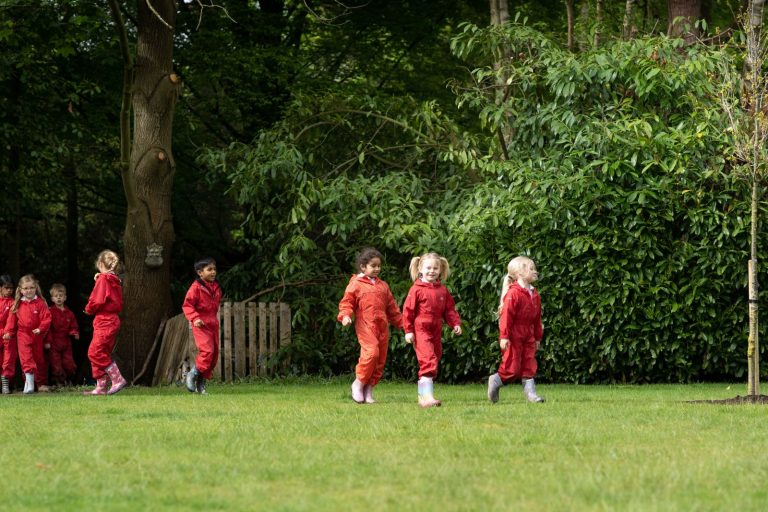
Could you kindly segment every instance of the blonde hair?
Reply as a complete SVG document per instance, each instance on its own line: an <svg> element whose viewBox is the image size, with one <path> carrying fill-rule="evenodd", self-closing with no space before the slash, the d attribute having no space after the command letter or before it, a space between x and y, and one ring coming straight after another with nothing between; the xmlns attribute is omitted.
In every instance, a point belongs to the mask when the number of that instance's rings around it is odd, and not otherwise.
<svg viewBox="0 0 768 512"><path fill-rule="evenodd" d="M409 269L412 280L415 281L421 277L420 267L422 262L432 259L438 260L440 264L440 281L446 281L450 272L447 259L434 252L430 252L419 256L412 258Z"/></svg>
<svg viewBox="0 0 768 512"><path fill-rule="evenodd" d="M106 268L108 272L112 272L115 273L120 263L119 257L114 251L108 250L103 250L98 256L95 262L95 265L98 271L101 264Z"/></svg>
<svg viewBox="0 0 768 512"><path fill-rule="evenodd" d="M510 287L512 282L517 280L521 274L535 267L535 263L529 258L525 256L517 256L508 263L507 272L503 279L503 283L502 287L498 312L500 315L503 305L503 300Z"/></svg>
<svg viewBox="0 0 768 512"><path fill-rule="evenodd" d="M52 296L54 292L61 292L65 294L66 294L66 286L63 284L59 283L55 283L53 284L52 284L50 289L49 292Z"/></svg>
<svg viewBox="0 0 768 512"><path fill-rule="evenodd" d="M16 313L22 296L21 289L23 285L31 282L36 286L36 292L37 296L44 300L42 292L39 283L33 274L27 274L20 278L17 284L15 295L15 299L13 304L11 308L11 312Z"/></svg>

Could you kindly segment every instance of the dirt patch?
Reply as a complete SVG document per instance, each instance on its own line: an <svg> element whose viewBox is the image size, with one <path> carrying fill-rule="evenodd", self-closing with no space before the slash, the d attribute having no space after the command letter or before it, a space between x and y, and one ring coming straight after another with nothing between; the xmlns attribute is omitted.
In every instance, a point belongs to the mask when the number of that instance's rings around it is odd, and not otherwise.
<svg viewBox="0 0 768 512"><path fill-rule="evenodd" d="M735 405L753 404L768 405L768 395L748 395L746 396L737 396L733 398L717 400L698 400L690 401L687 403L705 403L712 404Z"/></svg>

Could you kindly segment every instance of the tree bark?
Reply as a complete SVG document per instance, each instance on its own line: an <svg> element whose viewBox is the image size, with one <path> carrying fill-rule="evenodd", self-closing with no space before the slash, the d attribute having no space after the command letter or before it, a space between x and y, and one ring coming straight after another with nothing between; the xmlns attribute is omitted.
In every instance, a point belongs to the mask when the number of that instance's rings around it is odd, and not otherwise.
<svg viewBox="0 0 768 512"><path fill-rule="evenodd" d="M505 23L509 20L508 0L490 0L491 25L501 25Z"/></svg>
<svg viewBox="0 0 768 512"><path fill-rule="evenodd" d="M695 24L701 18L702 8L702 4L701 0L668 0L668 26L667 33L669 37L682 37L689 44L695 42L699 35L699 31Z"/></svg>
<svg viewBox="0 0 768 512"><path fill-rule="evenodd" d="M629 40L632 36L632 31L633 23L632 23L635 0L626 0L625 5L625 12L624 16L623 25L622 35L625 40Z"/></svg>
<svg viewBox="0 0 768 512"><path fill-rule="evenodd" d="M596 15L595 22L594 39L593 43L596 48L600 46L602 34L603 25L604 17L604 0L596 0Z"/></svg>
<svg viewBox="0 0 768 512"><path fill-rule="evenodd" d="M146 0L140 0L138 4L138 32L134 73L131 97L133 113L133 141L128 169L123 171L122 178L127 203L126 224L123 240L125 267L123 297L124 301L123 320L114 356L127 379L131 381L142 367L149 352L160 323L171 312L170 281L170 257L174 236L171 207L171 196L175 166L172 150L172 129L174 110L181 82L172 69L173 41L176 7L174 0L155 0L149 5Z"/></svg>
<svg viewBox="0 0 768 512"><path fill-rule="evenodd" d="M574 7L573 0L565 0L566 11L567 17L567 47L569 51L573 52L575 48L574 37L574 28L575 20Z"/></svg>

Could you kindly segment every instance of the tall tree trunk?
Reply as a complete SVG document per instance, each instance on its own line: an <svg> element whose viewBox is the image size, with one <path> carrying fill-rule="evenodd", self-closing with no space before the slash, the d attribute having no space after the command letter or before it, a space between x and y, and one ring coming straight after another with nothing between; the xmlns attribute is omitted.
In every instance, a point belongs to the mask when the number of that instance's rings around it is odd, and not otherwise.
<svg viewBox="0 0 768 512"><path fill-rule="evenodd" d="M699 31L695 24L701 18L702 8L701 0L668 0L668 24L667 35L670 37L682 37L689 44L695 42L699 35Z"/></svg>
<svg viewBox="0 0 768 512"><path fill-rule="evenodd" d="M574 28L575 20L574 7L573 0L565 0L566 11L567 17L567 46L569 51L573 52L575 48L574 37Z"/></svg>
<svg viewBox="0 0 768 512"><path fill-rule="evenodd" d="M78 230L79 218L77 176L74 158L70 158L63 171L66 189L66 208L67 212L66 231L66 282L69 306L74 311L82 311L82 302L80 298L81 282L78 263L79 247L79 234Z"/></svg>
<svg viewBox="0 0 768 512"><path fill-rule="evenodd" d="M625 12L624 16L623 23L622 35L625 40L629 40L632 36L632 32L633 22L632 24L635 0L625 0Z"/></svg>
<svg viewBox="0 0 768 512"><path fill-rule="evenodd" d="M490 0L491 25L501 25L505 23L509 20L508 0Z"/></svg>
<svg viewBox="0 0 768 512"><path fill-rule="evenodd" d="M594 47L600 47L603 26L604 16L604 0L596 0L596 13L594 35Z"/></svg>
<svg viewBox="0 0 768 512"><path fill-rule="evenodd" d="M745 61L745 92L748 96L750 111L753 120L751 176L752 182L751 215L751 243L750 260L748 265L749 301L748 376L748 395L753 396L760 395L759 337L758 266L758 221L760 196L758 190L761 175L764 171L765 163L761 161L762 148L765 142L764 132L760 125L764 122L763 118L765 93L765 79L762 75L762 69L765 62L762 45L762 29L764 6L764 0L752 0L749 5L746 30L747 34L747 55Z"/></svg>
<svg viewBox="0 0 768 512"><path fill-rule="evenodd" d="M172 69L173 41L176 7L174 0L154 0L151 6L144 0L138 2L138 31L135 66L131 98L134 116L133 139L128 169L122 175L127 204L126 226L123 238L125 266L123 323L119 334L115 356L129 381L140 371L153 343L159 325L171 310L170 283L170 257L174 235L171 208L171 197L175 165L172 153L172 128L174 109L181 82Z"/></svg>

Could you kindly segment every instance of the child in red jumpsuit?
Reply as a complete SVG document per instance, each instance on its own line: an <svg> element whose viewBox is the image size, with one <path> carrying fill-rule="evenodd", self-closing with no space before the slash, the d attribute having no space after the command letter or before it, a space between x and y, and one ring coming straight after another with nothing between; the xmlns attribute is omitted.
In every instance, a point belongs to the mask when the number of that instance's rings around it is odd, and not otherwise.
<svg viewBox="0 0 768 512"><path fill-rule="evenodd" d="M111 355L114 348L118 331L121 323L118 315L122 310L122 283L116 272L120 262L118 255L114 251L104 250L98 255L95 265L99 272L94 277L95 283L85 308L85 314L94 315L93 324L93 336L88 351L88 355L92 368L92 374L96 381L96 387L91 391L84 392L85 395L111 395L118 392L127 385L127 381L122 376L117 365L112 359ZM112 384L108 390L108 379Z"/></svg>
<svg viewBox="0 0 768 512"><path fill-rule="evenodd" d="M73 356L71 338L79 339L79 329L74 313L64 304L67 298L66 287L62 284L56 283L51 286L50 293L52 304L49 309L51 314L51 326L46 341L48 348L48 361L54 383L63 385L67 380L71 380L77 369Z"/></svg>
<svg viewBox="0 0 768 512"><path fill-rule="evenodd" d="M24 395L35 393L36 381L41 388L47 383L47 371L44 355L43 340L50 326L51 319L47 304L43 298L38 282L33 275L29 274L20 278L16 291L15 299L9 313L3 335L4 340L16 340L19 358L25 377Z"/></svg>
<svg viewBox="0 0 768 512"><path fill-rule="evenodd" d="M534 379L537 369L535 354L539 347L543 334L540 296L531 284L539 277L533 260L523 256L519 256L509 261L507 274L504 278L501 297L499 325L500 329L500 346L502 353L502 361L498 371L489 377L487 395L490 401L494 403L498 401L500 388L510 382L521 378L523 385L523 394L529 402L544 402L544 398L537 394Z"/></svg>
<svg viewBox="0 0 768 512"><path fill-rule="evenodd" d="M217 270L216 263L213 258L207 257L195 262L194 267L198 277L191 285L186 295L182 308L184 314L191 324L194 340L198 350L195 364L186 376L186 386L188 391L202 394L206 394L205 380L210 379L219 357L219 350L220 346L218 313L222 297L222 289L216 280Z"/></svg>
<svg viewBox="0 0 768 512"><path fill-rule="evenodd" d="M418 397L419 405L424 408L440 406L442 402L433 397L433 381L437 377L439 361L442 355L441 333L442 335L443 318L457 336L461 334L460 319L455 308L455 301L447 289L441 282L447 279L449 272L449 266L447 260L435 253L429 253L419 257L415 257L411 260L410 273L414 283L409 291L403 307L403 324L406 342L413 343L419 365Z"/></svg>
<svg viewBox="0 0 768 512"><path fill-rule="evenodd" d="M382 254L374 248L366 248L361 251L356 260L357 267L360 273L351 277L339 305L339 312L337 319L345 327L351 324L354 315L355 329L361 349L358 363L355 368L356 378L351 387L353 400L358 403L375 403L372 391L382 377L388 351L389 323L401 330L402 326L402 315L387 283L378 278L381 268Z"/></svg>
<svg viewBox="0 0 768 512"><path fill-rule="evenodd" d="M10 313L14 300L13 296L15 285L10 275L2 275L0 278L0 366L1 368L0 377L2 388L2 394L11 394L11 383L15 374L15 367L17 355L17 346L15 337L6 339L3 336L6 322Z"/></svg>

